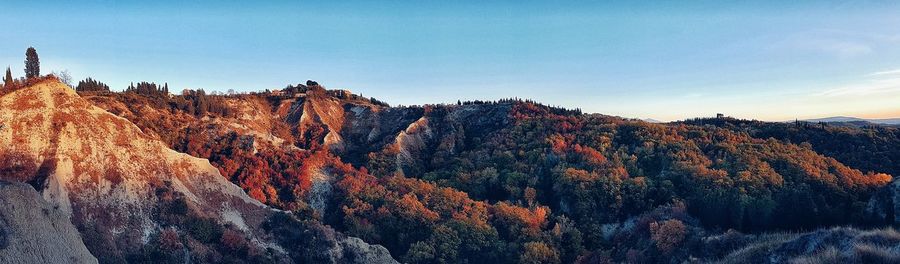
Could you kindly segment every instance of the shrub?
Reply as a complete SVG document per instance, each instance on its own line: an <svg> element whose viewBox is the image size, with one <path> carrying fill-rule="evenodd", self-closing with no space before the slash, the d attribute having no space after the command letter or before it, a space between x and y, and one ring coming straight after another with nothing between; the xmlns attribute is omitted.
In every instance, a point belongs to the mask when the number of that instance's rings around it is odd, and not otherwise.
<svg viewBox="0 0 900 264"><path fill-rule="evenodd" d="M222 226L218 224L215 220L206 218L197 218L188 221L185 223L187 226L187 230L191 236L201 242L205 243L209 243L217 241L221 238L224 230Z"/></svg>
<svg viewBox="0 0 900 264"><path fill-rule="evenodd" d="M655 222L650 224L651 239L655 242L656 248L665 254L671 253L684 239L687 232L686 227L680 220L674 219L659 222Z"/></svg>
<svg viewBox="0 0 900 264"><path fill-rule="evenodd" d="M24 152L11 151L4 153L0 153L0 168L4 168L0 172L0 179L18 182L27 182L33 179L38 170L35 158Z"/></svg>
<svg viewBox="0 0 900 264"><path fill-rule="evenodd" d="M164 251L174 251L179 250L184 246L181 242L178 234L175 230L171 228L167 228L162 230L159 235L159 248Z"/></svg>
<svg viewBox="0 0 900 264"><path fill-rule="evenodd" d="M247 250L248 246L247 241L243 234L237 231L230 229L226 229L223 233L221 237L220 244L226 249L233 252L243 252Z"/></svg>

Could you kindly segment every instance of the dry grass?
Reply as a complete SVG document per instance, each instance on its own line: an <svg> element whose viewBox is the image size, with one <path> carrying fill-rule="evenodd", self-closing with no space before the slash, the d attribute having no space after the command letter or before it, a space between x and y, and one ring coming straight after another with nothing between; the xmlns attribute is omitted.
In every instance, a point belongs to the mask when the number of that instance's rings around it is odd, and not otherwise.
<svg viewBox="0 0 900 264"><path fill-rule="evenodd" d="M760 235L755 239L742 248L735 251L715 263L744 263L783 262L799 264L816 263L900 263L900 233L889 227L888 228L876 229L863 231L851 228L836 228L801 234L797 233L777 233ZM809 245L798 251L797 247L781 247L790 243Z"/></svg>
<svg viewBox="0 0 900 264"><path fill-rule="evenodd" d="M831 264L852 263L847 261L846 257L838 250L832 247L827 248L827 249L820 251L813 255L809 256L803 256L795 258L790 260L789 263L794 264Z"/></svg>
<svg viewBox="0 0 900 264"><path fill-rule="evenodd" d="M878 246L866 244L859 244L854 246L854 257L860 263L900 263L900 253L895 249L882 246ZM897 245L894 246L896 249Z"/></svg>
<svg viewBox="0 0 900 264"><path fill-rule="evenodd" d="M866 243L878 245L887 245L892 246L900 244L900 233L890 226L886 228L876 229L872 230L864 231L856 237L856 241L862 243Z"/></svg>

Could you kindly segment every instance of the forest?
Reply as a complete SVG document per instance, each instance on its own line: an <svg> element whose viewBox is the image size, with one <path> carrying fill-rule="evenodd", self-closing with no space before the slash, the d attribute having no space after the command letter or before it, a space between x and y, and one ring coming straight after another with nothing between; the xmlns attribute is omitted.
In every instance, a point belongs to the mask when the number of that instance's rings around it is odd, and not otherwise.
<svg viewBox="0 0 900 264"><path fill-rule="evenodd" d="M209 160L231 181L243 188L251 197L274 207L289 210L300 219L329 225L344 233L387 248L397 260L410 263L548 263L661 262L678 263L695 258L710 260L722 258L761 233L809 231L836 226L885 226L885 222L871 217L865 206L875 193L892 180L891 174L896 173L895 149L882 147L896 145L896 130L884 128L864 129L742 121L693 120L680 123L656 124L554 107L520 99L392 108L378 100L332 92L321 94L305 85L289 86L284 91L300 94L297 98L273 92L233 95L206 95L202 90L160 97L160 86L142 84L120 93L92 94L87 98L132 121L146 131L154 133L174 149ZM292 104L297 111L312 111L302 104L318 105L316 100L337 102L344 109L364 108L385 117L398 110L411 123L417 119L427 121L429 132L399 127L370 142L369 146L330 147L326 139L331 133L344 137L353 137L354 124L344 121L344 128L335 132L322 115L335 113L317 112L312 125L276 115L280 104ZM263 131L244 131L232 129L230 124L251 125L237 116L261 112L274 121ZM417 136L416 147L397 144L398 133L406 137ZM267 133L286 140L280 143L260 137L257 132ZM249 103L264 105L266 109L247 109ZM144 118L161 115L178 122ZM116 101L126 102L123 109L114 106ZM329 117L346 120L349 116ZM345 139L346 145L357 139Z"/></svg>

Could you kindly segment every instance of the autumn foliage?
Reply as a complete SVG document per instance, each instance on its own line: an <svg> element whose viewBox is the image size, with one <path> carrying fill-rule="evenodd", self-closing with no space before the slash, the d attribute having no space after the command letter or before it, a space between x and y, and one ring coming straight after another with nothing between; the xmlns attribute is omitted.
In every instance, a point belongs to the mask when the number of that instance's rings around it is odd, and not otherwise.
<svg viewBox="0 0 900 264"><path fill-rule="evenodd" d="M609 260L638 262L679 261L689 257L684 248L697 246L699 229L725 230L732 229L748 232L803 229L866 222L865 207L873 192L893 179L878 167L864 172L844 164L844 158L863 164L849 154L836 158L816 152L816 147L793 144L789 137L761 137L737 128L687 124L660 125L546 106L522 100L478 101L423 107L399 107L390 111L403 112L390 122L425 120L428 128L416 127L410 133L429 131L414 150L395 142L397 134L370 128L363 139L350 137L353 124L369 121L349 118L354 112L327 120L342 120L345 130L333 131L318 117L301 125L281 114L267 130L250 132L236 128L253 122L238 118L240 103L264 98L273 113L279 109L302 109L304 100L336 100L348 111L371 102L342 93L323 92L316 87L314 97L296 101L284 95L211 96L194 93L161 100L139 95L106 95L120 101L143 102L183 122L177 123L143 119L139 114L126 116L147 131L152 131L178 151L209 159L227 179L239 185L253 198L277 208L293 211L297 216L323 223L368 242L383 245L400 261L414 263L571 263L576 261ZM226 248L245 249L236 235L225 231L214 236ZM221 110L204 112L190 109L203 103L199 98L214 98ZM323 143L328 132L343 136L343 148L333 149ZM613 232L610 228L625 223L633 224L633 229ZM293 93L311 92L308 86L291 87ZM383 104L367 111L388 115ZM411 126L404 124L394 130L398 133ZM280 137L277 145L269 136Z"/></svg>

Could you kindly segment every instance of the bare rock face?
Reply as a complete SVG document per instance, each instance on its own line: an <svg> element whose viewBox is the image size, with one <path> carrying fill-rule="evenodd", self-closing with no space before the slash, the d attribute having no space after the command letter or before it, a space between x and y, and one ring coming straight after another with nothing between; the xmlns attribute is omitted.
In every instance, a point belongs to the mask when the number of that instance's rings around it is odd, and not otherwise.
<svg viewBox="0 0 900 264"><path fill-rule="evenodd" d="M342 240L340 244L343 249L345 258L356 263L388 264L399 263L393 259L387 249L382 246L368 244L356 237L347 237Z"/></svg>
<svg viewBox="0 0 900 264"><path fill-rule="evenodd" d="M97 259L89 252L75 227L61 211L55 209L41 198L39 194L29 185L21 183L0 182L0 263L98 263Z"/></svg>
<svg viewBox="0 0 900 264"><path fill-rule="evenodd" d="M378 172L387 174L398 173L404 175L418 175L424 172L419 169L427 165L430 153L453 153L464 148L465 141L482 135L486 135L508 126L512 104L499 104L497 105L479 105L451 106L441 105L421 107L377 109L368 109L361 107L351 107L346 118L347 122L342 131L347 153L336 152L350 162L362 160L361 156L373 152L383 155L383 160L391 160L390 168L373 167L365 163L368 169L385 170Z"/></svg>

